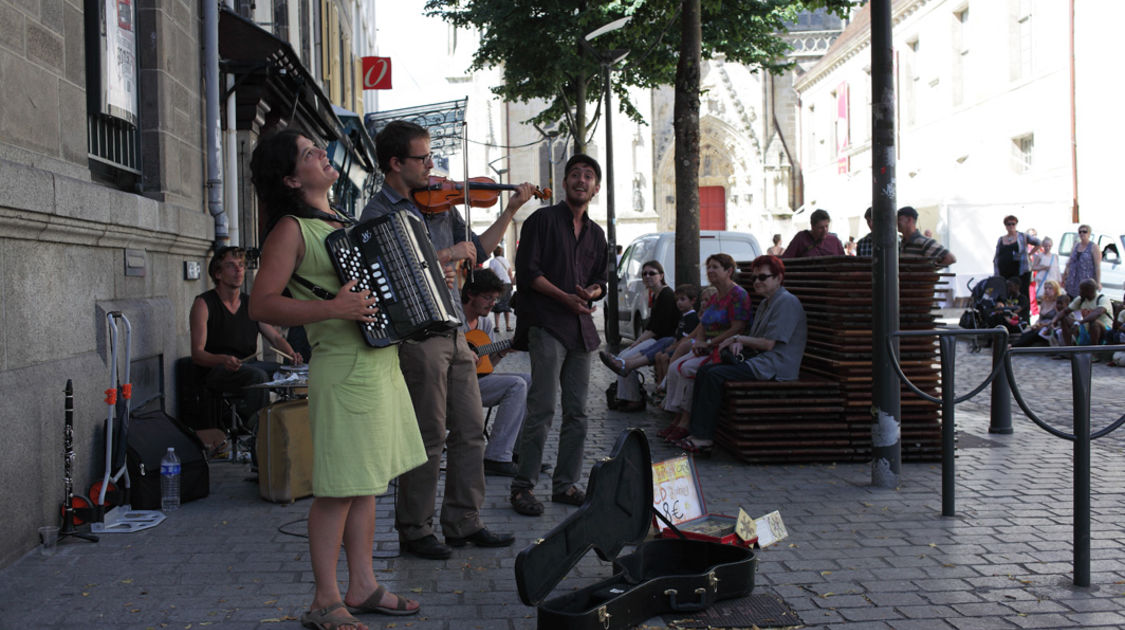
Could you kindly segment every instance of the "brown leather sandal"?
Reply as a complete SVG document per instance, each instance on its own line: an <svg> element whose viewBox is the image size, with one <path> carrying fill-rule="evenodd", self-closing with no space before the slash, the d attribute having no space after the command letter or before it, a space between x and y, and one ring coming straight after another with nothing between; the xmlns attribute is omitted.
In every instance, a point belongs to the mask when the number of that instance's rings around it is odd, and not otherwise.
<svg viewBox="0 0 1125 630"><path fill-rule="evenodd" d="M517 513L529 516L540 516L544 510L544 505L534 497L533 493L530 489L524 488L513 489L510 496L510 502Z"/></svg>

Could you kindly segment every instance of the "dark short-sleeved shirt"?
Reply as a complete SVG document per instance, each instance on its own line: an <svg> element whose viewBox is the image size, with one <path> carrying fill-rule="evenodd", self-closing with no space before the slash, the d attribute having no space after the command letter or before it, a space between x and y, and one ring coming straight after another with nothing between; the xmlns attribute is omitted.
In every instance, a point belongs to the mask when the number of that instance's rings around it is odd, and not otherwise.
<svg viewBox="0 0 1125 630"><path fill-rule="evenodd" d="M780 258L796 258L826 256L840 256L844 255L843 245L835 234L829 233L818 243L814 241L810 230L802 230L793 238Z"/></svg>
<svg viewBox="0 0 1125 630"><path fill-rule="evenodd" d="M535 210L523 224L515 260L517 292L513 305L517 318L517 329L513 342L513 348L526 350L527 330L531 325L541 327L558 339L569 350L593 351L601 344L591 315L574 313L562 303L532 288L533 281L541 276L566 293L575 294L577 286L587 287L595 284L601 287L602 295L606 292L608 247L604 232L586 213L582 218L582 229L575 239L572 211L565 202Z"/></svg>
<svg viewBox="0 0 1125 630"><path fill-rule="evenodd" d="M658 339L673 336L681 315L677 307L674 292L670 287L664 286L657 296L651 310L648 323L645 328L653 333L654 337Z"/></svg>
<svg viewBox="0 0 1125 630"><path fill-rule="evenodd" d="M856 256L873 256L874 243L873 238L873 234L868 234L857 241L856 252Z"/></svg>
<svg viewBox="0 0 1125 630"><path fill-rule="evenodd" d="M231 313L222 303L216 290L212 289L198 296L206 305L208 310L207 327L207 339L204 351L214 354L234 356L241 359L256 352L259 325L248 316L250 296L242 292L240 306L237 312Z"/></svg>
<svg viewBox="0 0 1125 630"><path fill-rule="evenodd" d="M360 221L363 222L402 210L408 211L421 219L426 227L431 242L435 250L446 249L458 243L466 240L466 224L456 208L437 213L422 213L410 200L403 197L395 190L388 186L383 186L379 192L372 196L361 214ZM464 320L464 316L458 288L450 289L452 303L458 319ZM469 234L476 248L478 262L487 259L489 255L482 246L477 235L471 232Z"/></svg>
<svg viewBox="0 0 1125 630"><path fill-rule="evenodd" d="M805 311L797 298L781 286L772 297L759 303L755 318L748 336L774 340L774 348L758 354L745 361L757 380L798 380L800 367L807 341L807 323Z"/></svg>
<svg viewBox="0 0 1125 630"><path fill-rule="evenodd" d="M922 256L930 259L936 264L940 264L940 261L950 252L934 239L927 237L919 230L915 230L909 237L904 238L900 246L902 255Z"/></svg>
<svg viewBox="0 0 1125 630"><path fill-rule="evenodd" d="M695 330L699 324L700 320L698 313L694 309L682 314L676 328L675 332L673 336L677 339L683 338Z"/></svg>

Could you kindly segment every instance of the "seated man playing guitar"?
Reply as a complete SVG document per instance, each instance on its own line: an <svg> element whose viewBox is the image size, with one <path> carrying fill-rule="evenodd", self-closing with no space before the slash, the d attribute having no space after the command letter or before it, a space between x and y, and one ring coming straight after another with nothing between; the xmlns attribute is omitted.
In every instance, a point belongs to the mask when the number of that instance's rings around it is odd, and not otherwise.
<svg viewBox="0 0 1125 630"><path fill-rule="evenodd" d="M497 412L484 456L484 469L486 475L515 477L517 468L513 460L513 448L527 413L526 397L531 375L520 373L493 373L493 367L509 350L510 340L492 342L490 335L494 326L488 315L503 290L503 284L491 270L473 270L471 281L462 288L461 295L465 317L462 329L469 344L479 355L477 370L482 404L488 407L497 406Z"/></svg>

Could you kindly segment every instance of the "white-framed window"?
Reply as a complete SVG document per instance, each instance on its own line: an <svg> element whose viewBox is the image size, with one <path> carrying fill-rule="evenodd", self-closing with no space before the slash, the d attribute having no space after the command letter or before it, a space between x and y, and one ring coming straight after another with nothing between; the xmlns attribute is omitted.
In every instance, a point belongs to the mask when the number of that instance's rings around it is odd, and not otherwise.
<svg viewBox="0 0 1125 630"><path fill-rule="evenodd" d="M1020 173L1026 173L1031 171L1033 163L1034 147L1034 134L1030 133L1012 138L1011 145L1012 167L1015 172Z"/></svg>

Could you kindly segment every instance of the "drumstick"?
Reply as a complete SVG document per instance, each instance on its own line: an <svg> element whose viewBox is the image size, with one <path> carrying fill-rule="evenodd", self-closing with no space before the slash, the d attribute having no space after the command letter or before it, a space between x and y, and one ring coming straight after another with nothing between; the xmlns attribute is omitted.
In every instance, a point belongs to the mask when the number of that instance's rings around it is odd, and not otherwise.
<svg viewBox="0 0 1125 630"><path fill-rule="evenodd" d="M241 362L245 362L255 358L258 356L258 352L254 353L238 360Z"/></svg>
<svg viewBox="0 0 1125 630"><path fill-rule="evenodd" d="M281 350L276 348L271 349L278 355L295 363L296 363L296 359L292 356L286 353Z"/></svg>

